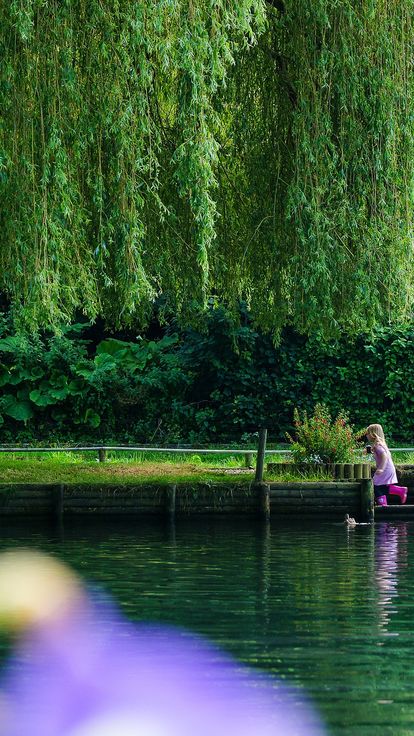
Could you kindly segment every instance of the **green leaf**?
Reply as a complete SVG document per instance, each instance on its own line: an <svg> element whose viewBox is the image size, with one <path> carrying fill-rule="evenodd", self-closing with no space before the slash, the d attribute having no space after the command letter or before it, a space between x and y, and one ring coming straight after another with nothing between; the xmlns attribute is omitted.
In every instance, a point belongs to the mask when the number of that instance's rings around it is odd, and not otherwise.
<svg viewBox="0 0 414 736"><path fill-rule="evenodd" d="M34 416L34 412L31 403L28 401L18 401L13 398L10 402L5 404L3 407L3 413L19 421L26 422Z"/></svg>
<svg viewBox="0 0 414 736"><path fill-rule="evenodd" d="M83 395L85 391L85 384L84 380L78 379L72 379L68 384L68 390L69 394L74 396Z"/></svg>
<svg viewBox="0 0 414 736"><path fill-rule="evenodd" d="M104 340L98 344L96 351L97 355L103 354L114 355L122 350L128 350L130 347L130 343L112 338Z"/></svg>
<svg viewBox="0 0 414 736"><path fill-rule="evenodd" d="M35 404L40 407L44 407L55 403L54 397L47 391L43 391L39 389L35 389L29 393L29 397L31 401Z"/></svg>
<svg viewBox="0 0 414 736"><path fill-rule="evenodd" d="M19 336L9 336L0 340L0 352L5 352L14 353L18 352L22 345L22 338Z"/></svg>
<svg viewBox="0 0 414 736"><path fill-rule="evenodd" d="M94 428L98 427L99 426L101 422L101 418L99 414L98 414L93 410L89 408L88 408L85 414L85 418L84 420L85 424L88 424Z"/></svg>

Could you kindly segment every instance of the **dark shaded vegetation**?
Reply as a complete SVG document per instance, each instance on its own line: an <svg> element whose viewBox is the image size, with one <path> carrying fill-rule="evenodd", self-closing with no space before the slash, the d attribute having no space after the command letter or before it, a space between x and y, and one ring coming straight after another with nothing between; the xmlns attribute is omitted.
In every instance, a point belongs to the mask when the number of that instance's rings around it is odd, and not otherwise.
<svg viewBox="0 0 414 736"><path fill-rule="evenodd" d="M293 431L293 407L311 411L317 402L324 402L334 415L345 408L357 429L373 421L381 422L393 438L408 441L412 439L414 424L414 328L380 329L371 336L362 336L351 343L345 340L329 343L285 330L278 346L252 325L245 310L236 321L223 308L215 308L198 328L183 328L173 319L164 327L153 325L151 332L155 339L123 333L122 338L105 336L100 329L78 324L73 325L60 335L19 336L10 332L7 318L3 316L0 343L0 414L1 418L0 441L4 443L27 442L92 442L165 443L255 442L254 434L261 425L268 426L271 439L285 439L284 432Z"/></svg>

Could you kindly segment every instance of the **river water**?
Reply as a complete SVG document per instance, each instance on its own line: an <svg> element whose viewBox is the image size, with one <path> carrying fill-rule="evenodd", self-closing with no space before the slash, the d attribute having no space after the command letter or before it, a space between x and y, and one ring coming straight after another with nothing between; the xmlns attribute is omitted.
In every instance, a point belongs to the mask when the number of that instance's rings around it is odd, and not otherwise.
<svg viewBox="0 0 414 736"><path fill-rule="evenodd" d="M119 522L69 522L62 528L3 522L1 547L32 546L57 555L82 574L84 579L108 590L130 619L169 622L205 635L244 662L271 673L304 689L312 698L333 736L403 736L414 731L414 522L384 522L348 529L339 523L311 521L262 524L253 521L187 520L172 524L162 520Z"/></svg>

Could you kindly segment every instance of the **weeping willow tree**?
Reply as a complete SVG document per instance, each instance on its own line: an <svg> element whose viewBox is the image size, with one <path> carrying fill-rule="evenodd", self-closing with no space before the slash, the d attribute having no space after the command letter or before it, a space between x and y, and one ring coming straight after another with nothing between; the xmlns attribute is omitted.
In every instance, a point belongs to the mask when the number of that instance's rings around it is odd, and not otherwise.
<svg viewBox="0 0 414 736"><path fill-rule="evenodd" d="M273 0L11 0L0 7L0 288L10 296L17 324L57 326L81 310L93 319L99 313L115 323L143 324L159 294L189 320L193 303L206 304L210 297L222 300L235 310L240 297L247 300L258 323L277 334L286 322L303 331L334 332L342 328L354 332L380 321L402 320L410 315L412 301L413 95L413 0Z"/></svg>
<svg viewBox="0 0 414 736"><path fill-rule="evenodd" d="M226 261L221 264L220 283L230 295L239 290L247 296L260 323L277 331L288 321L300 330L336 334L341 328L351 332L365 331L376 323L398 321L411 317L413 293L413 219L414 113L413 79L414 3L410 0L391 2L385 0L288 0L269 10L269 27L249 56L243 54L233 74L227 110L229 135L223 141L219 210L223 211L220 240L231 233Z"/></svg>
<svg viewBox="0 0 414 736"><path fill-rule="evenodd" d="M181 305L189 292L203 300L210 286L209 252L215 233L216 207L212 193L218 148L215 132L218 121L212 103L239 46L252 44L265 19L262 0L111 0L12 0L0 6L1 45L1 221L0 286L11 296L17 316L35 324L57 323L70 318L79 306L92 318L101 312L117 320L143 319L155 295L164 290Z"/></svg>

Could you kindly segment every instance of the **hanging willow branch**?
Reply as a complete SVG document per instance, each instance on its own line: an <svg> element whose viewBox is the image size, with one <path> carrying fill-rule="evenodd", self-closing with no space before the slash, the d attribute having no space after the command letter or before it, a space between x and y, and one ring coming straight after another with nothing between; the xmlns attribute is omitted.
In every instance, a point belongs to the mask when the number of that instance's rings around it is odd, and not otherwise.
<svg viewBox="0 0 414 736"><path fill-rule="evenodd" d="M268 32L260 39L259 46L237 63L231 86L231 118L223 137L221 160L227 175L220 178L218 209L224 213L218 237L229 242L228 257L220 265L220 290L247 295L258 322L277 332L286 321L302 331L337 333L341 328L353 332L368 329L375 323L411 318L413 295L413 203L414 129L411 122L414 109L413 80L414 3L410 0L395 3L384 0L337 0L286 0L278 11L269 11ZM234 197L234 186L241 192L238 202Z"/></svg>
<svg viewBox="0 0 414 736"><path fill-rule="evenodd" d="M0 96L1 123L0 134L1 215L0 287L10 295L18 319L37 325L56 325L71 318L79 307L93 319L100 312L117 321L144 320L155 295L167 288L178 303L184 302L188 276L198 296L204 299L209 287L209 251L215 235L214 168L217 159L216 124L213 101L239 46L252 43L264 20L263 0L150 0L13 0L0 8L0 53L2 58ZM171 234L175 229L190 246L177 266L179 251Z"/></svg>
<svg viewBox="0 0 414 736"><path fill-rule="evenodd" d="M22 0L11 0L0 5L0 289L10 296L17 324L57 327L81 310L92 319L100 313L113 322L144 324L156 296L163 294L178 312L189 314L193 301L202 305L213 294L235 308L240 297L248 300L258 323L277 334L286 322L305 332L360 331L379 321L402 320L411 314L413 291L412 244L413 178L413 0L336 0L288 0L266 3L262 0Z"/></svg>

